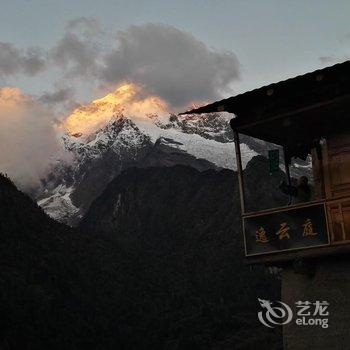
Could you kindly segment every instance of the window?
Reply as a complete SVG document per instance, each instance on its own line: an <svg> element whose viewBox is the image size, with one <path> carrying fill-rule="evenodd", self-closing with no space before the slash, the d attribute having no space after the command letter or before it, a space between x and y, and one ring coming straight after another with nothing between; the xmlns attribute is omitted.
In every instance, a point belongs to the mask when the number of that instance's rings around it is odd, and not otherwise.
<svg viewBox="0 0 350 350"><path fill-rule="evenodd" d="M324 198L324 187L323 182L318 180L324 176L320 172L320 161L316 152L309 154L305 160L293 157L287 171L285 161L285 154L282 146L270 143L254 138L243 135L240 135L240 148L242 163L245 213L250 213L275 208L305 203L318 199ZM318 181L315 187L315 177Z"/></svg>

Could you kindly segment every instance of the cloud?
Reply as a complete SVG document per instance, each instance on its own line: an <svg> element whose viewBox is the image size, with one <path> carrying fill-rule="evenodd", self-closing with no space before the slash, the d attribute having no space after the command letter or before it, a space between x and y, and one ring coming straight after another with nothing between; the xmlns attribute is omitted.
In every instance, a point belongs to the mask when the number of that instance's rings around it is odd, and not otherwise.
<svg viewBox="0 0 350 350"><path fill-rule="evenodd" d="M96 65L96 60L98 56L98 49L87 40L81 38L74 33L68 32L58 42L50 52L50 57L53 63L64 70L68 76L80 76L88 74L94 74Z"/></svg>
<svg viewBox="0 0 350 350"><path fill-rule="evenodd" d="M107 83L116 84L122 81L128 81L143 85L153 94L160 96L173 106L183 106L193 101L202 101L215 99L223 92L228 91L232 82L240 78L240 64L234 53L228 51L220 52L209 48L202 42L189 33L171 26L156 24L147 24L139 26L132 26L125 31L118 32L117 39L117 48L105 56L104 65L100 71L100 78Z"/></svg>
<svg viewBox="0 0 350 350"><path fill-rule="evenodd" d="M46 51L37 47L30 47L26 49L20 49L16 47L11 43L5 42L0 42L0 77L22 74L34 76L48 68L57 66L71 76L93 75L96 67L96 61L100 53L98 41L99 35L103 33L97 20L92 18L78 17L67 22L65 33L61 39L54 45L52 49Z"/></svg>
<svg viewBox="0 0 350 350"><path fill-rule="evenodd" d="M240 64L234 53L229 51L219 51L212 49L189 33L171 26L159 24L148 24L130 27L124 31L119 31L113 46L107 41L112 39L102 31L100 25L95 19L86 17L78 17L67 22L63 36L46 52L38 48L20 49L9 43L0 43L0 77L18 74L35 75L43 70L60 69L62 80L66 81L72 79L77 83L88 82L93 85L100 83L104 87L115 87L125 83L135 83L146 89L150 95L156 95L163 99L174 109L186 107L191 103L200 103L219 98L224 94L232 93L232 83L240 79ZM69 90L61 89L52 93L44 93L39 100L46 104L53 104L61 102L65 98L69 98Z"/></svg>
<svg viewBox="0 0 350 350"><path fill-rule="evenodd" d="M40 181L50 170L54 160L52 157L64 157L64 153L58 138L59 135L53 123L54 118L49 111L36 101L22 94L20 90L16 88L0 88L0 172L8 174L16 183L21 189L28 190L39 185Z"/></svg>
<svg viewBox="0 0 350 350"><path fill-rule="evenodd" d="M79 77L83 76L94 77L97 67L97 62L101 52L101 48L98 41L102 32L98 23L94 18L78 17L67 22L66 30L63 36L49 52L50 61L65 71L67 77Z"/></svg>
<svg viewBox="0 0 350 350"><path fill-rule="evenodd" d="M319 59L320 63L324 66L328 66L344 62L350 59L350 55L348 55L342 54L344 55L334 56L323 56L319 57Z"/></svg>
<svg viewBox="0 0 350 350"><path fill-rule="evenodd" d="M39 98L40 103L41 102L49 105L61 103L71 99L74 94L73 90L70 88L59 88L59 89L52 92L46 92L42 94Z"/></svg>
<svg viewBox="0 0 350 350"><path fill-rule="evenodd" d="M89 17L79 17L72 19L67 22L66 29L69 32L79 32L82 36L87 37L97 36L102 33L102 30L99 23L96 19Z"/></svg>
<svg viewBox="0 0 350 350"><path fill-rule="evenodd" d="M339 38L339 44L340 44L338 48L334 49L332 53L328 55L321 56L318 58L320 62L323 66L327 66L346 61L350 59L349 47L350 39L350 33L346 33L346 34Z"/></svg>
<svg viewBox="0 0 350 350"><path fill-rule="evenodd" d="M333 56L322 56L320 57L319 58L319 59L321 63L322 64L326 65L328 64L332 64L336 62L336 58Z"/></svg>
<svg viewBox="0 0 350 350"><path fill-rule="evenodd" d="M16 48L13 44L5 42L0 42L0 76L8 76L17 74L21 73L26 75L33 76L42 71L46 68L46 58L44 53L41 49L34 47L29 48L25 50Z"/></svg>
<svg viewBox="0 0 350 350"><path fill-rule="evenodd" d="M73 88L69 87L60 87L58 83L53 91L47 91L36 97L38 102L42 104L47 108L50 108L51 114L52 116L55 115L57 122L61 121L66 115L79 106L79 104L76 99L76 94Z"/></svg>

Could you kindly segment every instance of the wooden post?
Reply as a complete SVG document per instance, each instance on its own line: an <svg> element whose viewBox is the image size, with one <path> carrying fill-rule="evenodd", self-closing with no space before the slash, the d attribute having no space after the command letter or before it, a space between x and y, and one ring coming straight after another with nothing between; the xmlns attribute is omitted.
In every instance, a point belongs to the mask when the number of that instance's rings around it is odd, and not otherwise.
<svg viewBox="0 0 350 350"><path fill-rule="evenodd" d="M290 189L291 184L291 180L289 164L286 155L285 148L283 147L284 162L286 175L287 177L287 183ZM289 193L288 205L291 205L292 199L291 193L290 195Z"/></svg>
<svg viewBox="0 0 350 350"><path fill-rule="evenodd" d="M242 162L240 149L239 136L238 132L234 129L234 138L235 146L236 160L238 176L239 189L240 195L240 200L241 210L242 216L245 212L244 185L243 175Z"/></svg>

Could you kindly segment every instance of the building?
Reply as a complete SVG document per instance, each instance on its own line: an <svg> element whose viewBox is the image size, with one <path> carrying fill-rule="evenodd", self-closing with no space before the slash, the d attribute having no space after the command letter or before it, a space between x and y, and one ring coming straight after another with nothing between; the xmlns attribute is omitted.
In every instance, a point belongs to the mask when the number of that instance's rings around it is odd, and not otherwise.
<svg viewBox="0 0 350 350"><path fill-rule="evenodd" d="M350 334L348 325L350 320L350 266L349 256L350 250L350 61L342 63L260 88L192 110L186 113L209 113L226 111L234 114L231 124L235 137L235 148L239 181L245 259L248 264L263 264L282 267L282 297L284 302L293 307L294 314L298 313L296 302L321 300L329 302L329 327L301 326L292 321L283 328L285 349L345 349L350 347ZM286 203L272 208L251 211L246 203L244 171L242 167L240 144L241 134L266 142L268 163L270 174L283 171L285 178L280 188L291 197ZM308 178L301 177L298 185L296 177L304 167Z"/></svg>

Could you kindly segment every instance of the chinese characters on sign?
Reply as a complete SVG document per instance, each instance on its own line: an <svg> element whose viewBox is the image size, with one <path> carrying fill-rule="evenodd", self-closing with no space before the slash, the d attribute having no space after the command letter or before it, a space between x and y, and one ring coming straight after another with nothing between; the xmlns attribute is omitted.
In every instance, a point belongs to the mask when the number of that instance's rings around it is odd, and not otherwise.
<svg viewBox="0 0 350 350"><path fill-rule="evenodd" d="M260 227L256 232L256 242L265 243L269 242L268 241L267 236L266 238L266 233L264 229L265 228Z"/></svg>
<svg viewBox="0 0 350 350"><path fill-rule="evenodd" d="M303 235L304 237L317 235L317 232L314 232L313 227L312 221L308 218L302 226L303 226ZM279 239L290 239L290 235L289 232L290 228L288 227L286 222L280 224L280 228L279 229L276 233L277 236L278 234ZM259 227L259 228L256 232L256 242L265 243L269 242L268 238L267 238L265 229L263 227Z"/></svg>
<svg viewBox="0 0 350 350"><path fill-rule="evenodd" d="M327 245L329 242L327 226L325 209L323 204L316 204L298 208L286 208L280 211L271 213L257 215L244 218L244 230L246 245L246 251L247 255L254 254L262 254L294 249L300 249L315 246Z"/></svg>
<svg viewBox="0 0 350 350"><path fill-rule="evenodd" d="M280 224L280 227L277 233L276 233L278 236L280 240L286 238L286 239L290 239L289 230L291 229L288 227L286 222Z"/></svg>
<svg viewBox="0 0 350 350"><path fill-rule="evenodd" d="M317 235L317 232L314 232L313 227L313 225L311 219L308 218L303 225L304 229L303 232L303 236L312 236Z"/></svg>

